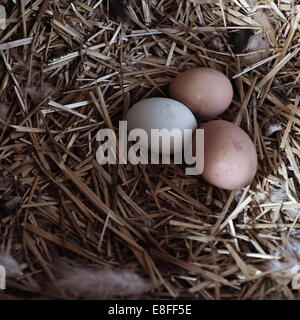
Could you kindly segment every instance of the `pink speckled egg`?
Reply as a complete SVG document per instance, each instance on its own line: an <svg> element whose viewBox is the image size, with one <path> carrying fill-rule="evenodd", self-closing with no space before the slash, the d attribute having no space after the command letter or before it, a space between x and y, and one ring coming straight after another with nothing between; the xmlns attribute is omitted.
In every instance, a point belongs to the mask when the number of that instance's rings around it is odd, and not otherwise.
<svg viewBox="0 0 300 320"><path fill-rule="evenodd" d="M201 175L211 184L224 189L231 190L238 189L251 183L257 171L257 154L255 146L251 139L245 131L236 125L230 122L222 120L215 120L205 123L202 127L204 130L204 169Z"/></svg>

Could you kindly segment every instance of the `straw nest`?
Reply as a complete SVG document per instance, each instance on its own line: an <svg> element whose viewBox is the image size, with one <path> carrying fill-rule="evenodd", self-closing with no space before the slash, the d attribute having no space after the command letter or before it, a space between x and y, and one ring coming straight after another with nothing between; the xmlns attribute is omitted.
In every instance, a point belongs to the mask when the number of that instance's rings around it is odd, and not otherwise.
<svg viewBox="0 0 300 320"><path fill-rule="evenodd" d="M299 255L300 172L299 49L299 29L300 9L298 1L246 0L160 0L112 1L109 8L106 0L59 1L45 0L3 0L2 4L6 12L6 21L1 20L0 28L0 182L0 248L9 252L22 267L23 275L7 280L7 290L0 293L1 299L18 298L72 298L71 294L54 285L57 279L57 263L62 257L81 265L97 268L130 270L142 278L150 280L154 287L138 297L142 299L178 298L183 299L299 299ZM220 70L230 78L235 88L234 102L221 118L237 123L249 133L258 148L259 168L251 185L241 190L225 191L211 186L200 177L186 176L183 167L175 165L99 165L96 160L96 134L100 128L109 127L117 131L119 121L125 118L128 110L133 103L150 96L167 96L169 83L179 72L197 66L206 66Z"/></svg>

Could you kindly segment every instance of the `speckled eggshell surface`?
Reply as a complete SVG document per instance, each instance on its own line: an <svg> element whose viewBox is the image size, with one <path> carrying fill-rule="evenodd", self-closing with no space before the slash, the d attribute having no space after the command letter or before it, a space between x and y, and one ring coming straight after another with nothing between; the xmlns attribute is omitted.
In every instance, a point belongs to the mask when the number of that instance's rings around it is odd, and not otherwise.
<svg viewBox="0 0 300 320"><path fill-rule="evenodd" d="M204 170L201 175L210 183L218 187L229 190L239 189L251 183L257 171L257 154L256 149L251 139L245 131L236 125L230 122L222 120L215 120L205 123L202 127L204 130Z"/></svg>
<svg viewBox="0 0 300 320"><path fill-rule="evenodd" d="M197 122L192 112L185 105L178 101L168 98L154 97L156 98L149 98L138 102L129 109L127 116L128 126L128 130L138 129L142 129L146 131L149 138L151 137L151 129L168 129L170 132L174 129L179 129L180 134L177 137L183 137L179 140L176 139L173 147L173 139L171 145L171 152L178 152L182 150L183 146L183 138L184 129L189 129L193 130L197 128ZM151 144L151 139L150 138L147 147L142 145L140 146L149 148ZM160 142L160 152L164 153Z"/></svg>

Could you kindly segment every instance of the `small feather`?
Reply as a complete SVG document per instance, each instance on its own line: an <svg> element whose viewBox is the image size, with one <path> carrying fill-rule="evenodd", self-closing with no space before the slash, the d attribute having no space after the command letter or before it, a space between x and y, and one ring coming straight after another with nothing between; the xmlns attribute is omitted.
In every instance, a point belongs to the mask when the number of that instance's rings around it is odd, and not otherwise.
<svg viewBox="0 0 300 320"><path fill-rule="evenodd" d="M232 46L232 48L233 52L239 54L239 53L243 53L248 44L249 40L249 38L253 35L253 31L250 29L241 29L241 30L234 32L233 32L229 34L230 36L229 42Z"/></svg>
<svg viewBox="0 0 300 320"><path fill-rule="evenodd" d="M279 259L273 260L270 261L267 265L268 269L273 270L283 269L280 271L287 274L289 273L293 274L296 274L300 272L300 261L299 263L300 255L300 244L292 241L289 241L289 247L280 246L277 248L279 249L274 252L275 257L281 257L281 251L287 256L290 258L290 261L283 261Z"/></svg>
<svg viewBox="0 0 300 320"><path fill-rule="evenodd" d="M22 275L22 269L20 265L18 263L9 253L5 252L0 252L0 265L4 267L5 269L7 278L15 278Z"/></svg>
<svg viewBox="0 0 300 320"><path fill-rule="evenodd" d="M26 88L25 91L30 97L34 104L36 104L36 105L40 103L44 97L48 96L50 93L54 91L54 88L49 84L45 82L44 81L43 88L40 86L31 86Z"/></svg>
<svg viewBox="0 0 300 320"><path fill-rule="evenodd" d="M55 284L55 287L63 289L75 298L90 299L106 299L116 297L138 296L143 294L150 290L152 286L150 282L137 275L134 271L121 269L117 270L98 268L94 268L76 265L75 263L69 264L63 263L57 268L58 274L58 279Z"/></svg>
<svg viewBox="0 0 300 320"><path fill-rule="evenodd" d="M267 122L264 127L265 132L265 136L269 137L273 135L274 133L282 130L283 128L282 124L278 122L273 122L269 121L271 122Z"/></svg>
<svg viewBox="0 0 300 320"><path fill-rule="evenodd" d="M0 119L4 121L5 122L7 121L7 117L9 112L9 108L8 105L1 103L0 104ZM1 124L0 122L0 128L4 127L3 126L2 122Z"/></svg>

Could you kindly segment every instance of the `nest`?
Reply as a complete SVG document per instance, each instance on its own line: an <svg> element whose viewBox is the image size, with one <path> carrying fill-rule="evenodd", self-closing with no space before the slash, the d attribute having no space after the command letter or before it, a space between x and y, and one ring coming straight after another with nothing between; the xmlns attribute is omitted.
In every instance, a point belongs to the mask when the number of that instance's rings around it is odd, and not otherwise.
<svg viewBox="0 0 300 320"><path fill-rule="evenodd" d="M73 298L54 285L57 279L57 262L61 258L94 268L128 269L152 283L153 289L140 295L139 299L299 299L299 286L295 280L298 274L298 262L300 226L298 219L300 212L300 145L299 34L300 7L298 1L248 0L162 0L110 1L101 1L3 0L7 20L0 22L0 248L9 251L22 267L22 275L7 281L7 290L0 292L0 299ZM211 186L200 177L186 176L183 167L178 165L99 165L96 160L96 134L100 128L112 128L117 134L119 120L125 119L129 107L144 98L155 96L168 96L168 85L180 71L199 66L215 68L228 76L234 85L235 93L232 105L220 118L237 123L250 135L257 148L259 167L252 184L240 190L226 191ZM250 37L263 45L249 44Z"/></svg>

